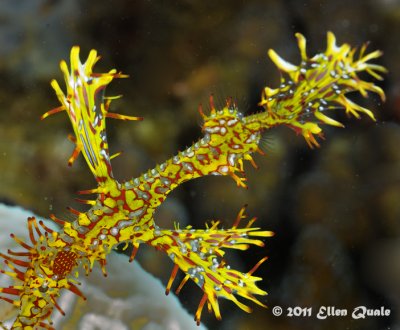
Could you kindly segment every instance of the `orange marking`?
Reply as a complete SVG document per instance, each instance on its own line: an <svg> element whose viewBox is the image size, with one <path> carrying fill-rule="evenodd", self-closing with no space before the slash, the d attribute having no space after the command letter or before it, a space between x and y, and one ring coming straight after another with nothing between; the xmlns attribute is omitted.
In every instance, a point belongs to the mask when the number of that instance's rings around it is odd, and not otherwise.
<svg viewBox="0 0 400 330"><path fill-rule="evenodd" d="M76 260L77 256L74 252L68 251L61 251L59 252L58 252L54 261L53 270L54 274L63 277L71 271L72 269L76 264Z"/></svg>

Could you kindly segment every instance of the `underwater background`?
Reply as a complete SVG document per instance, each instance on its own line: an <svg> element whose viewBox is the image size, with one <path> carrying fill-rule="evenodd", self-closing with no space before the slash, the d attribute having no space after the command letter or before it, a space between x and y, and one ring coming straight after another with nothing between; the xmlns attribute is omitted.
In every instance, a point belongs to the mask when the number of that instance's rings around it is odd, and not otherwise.
<svg viewBox="0 0 400 330"><path fill-rule="evenodd" d="M350 96L373 111L378 120L374 123L367 117L357 120L337 114L346 129L325 127L326 133L320 149L310 150L303 138L284 127L266 132L263 144L266 156L255 156L259 169L247 168L248 190L237 188L234 181L225 177L209 177L191 181L174 190L155 215L158 226L171 228L175 222L200 228L210 219L221 219L226 227L230 226L242 206L248 203L247 214L258 218L258 226L275 232L275 236L265 240L266 247L228 255L234 266L246 271L265 255L270 257L255 274L264 278L259 286L270 294L261 300L270 307L266 309L254 306L254 314L246 314L230 302L221 301L222 321L217 321L212 314L203 313L202 322L211 329L400 329L400 0L318 1L282 0L256 1L176 1L2 0L0 6L0 202L28 208L44 218L53 213L62 218L71 217L64 207L84 208L73 200L76 191L94 187L95 181L80 157L71 168L66 165L74 146L66 137L72 130L64 113L40 122L40 116L59 104L48 82L53 78L60 80L59 60L68 59L71 46L80 45L83 59L91 48L97 49L102 58L96 69L100 72L114 67L131 77L112 82L108 95L123 94L123 98L112 103L116 112L145 118L143 122L107 121L111 153L123 151L113 162L115 176L121 180L129 179L164 161L199 138L201 118L197 110L199 102L207 109L208 97L212 92L218 105L222 106L226 97L233 96L244 114L260 111L258 104L263 86L278 87L279 73L266 54L270 48L294 64L300 61L294 33L301 32L308 40L308 55L325 50L327 30L334 32L339 44L348 43L355 47L370 41L369 50L381 49L385 54L377 61L390 71L379 85L386 91L387 101L383 105L375 95L366 100L357 95ZM390 317L369 317L357 321L348 316L316 320L315 313L323 305L351 311L358 306L391 309ZM166 283L173 265L165 255L142 247L137 258L141 265ZM203 294L194 283L188 283L179 296L183 306L193 314ZM276 317L271 313L273 306L290 307L313 307L313 317Z"/></svg>

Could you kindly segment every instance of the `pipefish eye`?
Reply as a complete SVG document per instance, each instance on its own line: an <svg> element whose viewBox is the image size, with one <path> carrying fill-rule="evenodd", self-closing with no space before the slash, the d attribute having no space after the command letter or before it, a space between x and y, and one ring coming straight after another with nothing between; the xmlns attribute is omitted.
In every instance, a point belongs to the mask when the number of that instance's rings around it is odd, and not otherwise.
<svg viewBox="0 0 400 330"><path fill-rule="evenodd" d="M37 289L42 293L46 293L48 290L49 289L47 284L44 284Z"/></svg>

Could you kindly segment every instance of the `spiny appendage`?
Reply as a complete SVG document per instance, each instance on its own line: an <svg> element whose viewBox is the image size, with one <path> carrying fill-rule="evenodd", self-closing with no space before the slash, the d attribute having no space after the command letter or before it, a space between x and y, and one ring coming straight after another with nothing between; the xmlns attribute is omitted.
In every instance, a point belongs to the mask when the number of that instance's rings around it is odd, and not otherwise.
<svg viewBox="0 0 400 330"><path fill-rule="evenodd" d="M266 295L266 292L257 287L255 283L262 279L251 275L267 258L260 260L253 269L246 273L231 269L223 258L225 253L224 249L230 249L247 250L250 245L265 246L259 238L272 236L274 232L266 231L261 231L257 228L251 227L256 218L251 219L244 228L237 228L240 222L244 217L244 207L239 213L235 222L231 229L217 229L219 221L213 222L211 226L204 230L196 230L189 227L184 229L166 230L156 230L154 239L148 243L166 252L175 264L165 292L168 294L179 268L187 274L176 291L178 293L190 277L204 292L194 319L199 323L204 305L207 301L209 310L213 310L217 318L222 319L217 298L222 297L232 301L246 312L251 312L250 308L238 300L235 295L251 300L259 305L264 306L254 295Z"/></svg>
<svg viewBox="0 0 400 330"><path fill-rule="evenodd" d="M246 178L244 168L244 160L249 161L254 168L258 168L251 154L257 152L264 154L258 146L262 129L260 125L256 126L252 123L250 128L244 120L243 116L229 98L224 109L216 111L211 97L211 113L207 116L200 107L200 112L204 121L203 126L204 137L186 149L180 152L170 159L143 174L140 177L121 183L124 192L126 208L132 210L130 217L140 217L146 212L152 213L156 207L162 203L171 191L186 181L209 175L230 175L239 187L246 187Z"/></svg>
<svg viewBox="0 0 400 330"><path fill-rule="evenodd" d="M176 173L175 177L170 177L171 181L178 185L187 180L208 175L230 175L239 187L246 187L246 180L243 163L244 159L248 161L257 169L257 166L251 155L254 152L264 153L257 147L260 139L261 128L253 126L249 127L246 123L243 116L239 111L235 103L228 97L226 104L221 110L216 110L212 95L210 98L210 114L205 114L201 106L198 108L203 120L202 130L204 133L204 137L187 149L166 162L166 168L156 169L159 173Z"/></svg>
<svg viewBox="0 0 400 330"><path fill-rule="evenodd" d="M61 314L66 315L57 302L61 289L67 289L82 297L84 297L77 287L78 282L69 275L73 267L75 267L77 255L66 250L51 248L48 244L60 245L53 241L57 237L57 233L47 226L41 221L37 222L36 218L32 217L27 219L30 244L12 234L11 237L24 249L20 251L7 250L7 254L0 254L9 270L0 269L1 273L8 275L14 280L14 285L4 288L0 288L0 299L8 302L19 308L19 313L17 318L14 323L13 328L23 327L32 327L37 326L42 328L51 329L51 315L55 307Z"/></svg>
<svg viewBox="0 0 400 330"><path fill-rule="evenodd" d="M206 116L200 106L199 111L204 121L202 129L205 134L204 138L199 142L207 141L207 147L211 156L207 160L211 160L217 163L221 163L216 170L207 172L207 174L222 175L229 175L234 179L238 186L246 188L246 179L243 162L245 160L249 161L255 169L257 166L251 154L257 152L264 155L262 150L257 146L261 138L262 126L247 125L246 118L239 112L235 103L228 97L225 107L221 110L217 111L214 105L213 97L211 95L210 100L211 113ZM200 158L201 165L206 169L211 168L213 162L207 163L203 163ZM201 154L196 157L205 158Z"/></svg>
<svg viewBox="0 0 400 330"><path fill-rule="evenodd" d="M267 116L264 120L265 124L272 126L284 123L303 135L310 147L320 146L313 135L321 135L322 131L318 124L322 123L335 126L344 127L341 123L329 117L325 113L330 110L344 108L347 113L359 118L359 113L363 113L375 120L373 113L369 110L353 102L344 95L357 90L363 97L367 97L367 91L377 93L383 101L386 97L382 89L370 82L364 81L357 75L361 72L366 72L378 80L382 80L381 73L385 73L386 69L382 66L368 62L383 55L379 50L366 54L367 43L361 47L357 57L355 56L357 49L345 44L337 47L335 36L331 31L327 33L327 46L326 51L309 58L306 53L306 40L304 36L298 33L296 35L301 56L301 63L297 66L286 61L277 55L274 50L269 50L269 56L275 64L288 77L282 77L280 87L276 89L265 87L260 104L265 108Z"/></svg>
<svg viewBox="0 0 400 330"><path fill-rule="evenodd" d="M141 120L142 118L117 114L109 112L109 107L112 100L120 97L119 96L111 97L104 96L104 91L108 84L115 78L122 78L127 76L119 73L114 69L106 73L94 73L93 68L95 64L100 58L95 50L90 51L87 61L82 64L79 57L79 46L74 46L71 51L70 61L71 65L70 71L65 61L61 61L60 66L62 72L64 76L66 87L66 96L55 79L51 81L51 85L55 91L60 102L61 106L46 113L41 117L43 119L52 114L62 111L66 111L74 129L75 137L71 139L76 146L72 155L69 160L70 165L74 162L80 152L82 152L92 172L100 181L105 180L112 175L109 153L105 127L105 117L126 120Z"/></svg>
<svg viewBox="0 0 400 330"><path fill-rule="evenodd" d="M53 272L60 275L67 276L74 270L77 265L81 266L85 271L88 276L94 267L95 262L98 262L104 275L108 276L105 268L106 264L106 256L117 242L114 236L105 234L109 228L108 223L114 220L114 215L109 207L101 207L97 204L86 212L81 212L71 208L68 209L78 218L72 222L65 221L58 218L53 214L49 215L51 219L62 226L62 232L59 233L57 239L51 246L58 247L59 251L54 259ZM91 200L77 200L86 204L91 204ZM80 191L80 193L89 193L95 190ZM111 215L107 216L104 212L105 209ZM116 214L115 218L119 218Z"/></svg>

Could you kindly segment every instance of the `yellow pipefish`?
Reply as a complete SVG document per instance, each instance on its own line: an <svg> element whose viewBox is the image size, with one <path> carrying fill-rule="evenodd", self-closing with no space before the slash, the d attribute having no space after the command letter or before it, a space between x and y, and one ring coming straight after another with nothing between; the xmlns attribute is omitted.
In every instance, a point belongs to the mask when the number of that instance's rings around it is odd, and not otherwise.
<svg viewBox="0 0 400 330"><path fill-rule="evenodd" d="M224 258L225 249L247 250L250 245L264 246L262 239L273 235L272 231L265 231L253 226L255 218L247 221L242 208L230 229L218 228L219 222L214 221L204 229L183 228L161 229L154 223L154 212L172 190L186 181L208 175L230 175L240 187L246 187L243 163L244 159L256 166L251 153L262 152L259 148L261 133L277 125L285 125L302 134L310 147L319 145L315 137L322 134L321 124L344 126L327 115L334 110L342 109L356 117L363 113L374 119L372 112L356 104L346 97L347 93L357 91L366 98L368 91L375 92L384 100L384 92L377 86L360 78L359 73L366 72L378 80L386 69L369 61L382 55L378 50L367 54L365 45L358 51L346 44L337 47L334 34L328 31L326 51L309 58L306 53L306 40L301 34L296 34L302 60L298 66L289 63L270 50L269 55L282 74L280 86L275 89L264 87L260 103L264 111L244 117L233 101L228 99L224 108L218 110L210 97L210 114L205 114L201 108L204 136L190 147L136 178L125 182L118 182L113 175L106 133L106 118L137 120L143 119L109 112L110 103L115 97L105 97L105 88L115 78L127 77L115 70L104 73L93 73L93 67L99 58L95 50L91 50L85 63L80 63L79 47L72 47L69 67L63 60L60 65L67 86L65 93L54 79L51 84L62 106L45 113L42 118L58 112L66 111L73 128L75 149L69 161L71 165L81 152L98 184L95 189L79 192L83 194L95 194L97 199L81 201L91 206L87 212L72 211L78 217L73 223L50 217L62 227L59 231L52 230L34 218L28 218L29 243L13 236L21 247L21 251L11 251L0 255L9 269L0 271L16 279L15 285L0 289L1 298L20 308L13 327L17 329L52 328L50 315L55 308L64 313L57 302L61 289L67 289L83 297L78 288L78 266L83 266L88 274L97 260L106 275L106 257L118 243L132 243L133 250L130 260L134 258L140 244L145 243L168 254L174 266L165 292L169 292L179 269L186 274L177 291L191 278L203 292L195 317L198 324L205 303L219 320L221 316L218 299L222 297L232 301L242 309L250 313L250 308L237 299L241 297L264 306L256 297L266 295L255 283L262 279L252 274L267 258L260 260L252 269L245 273L232 269Z"/></svg>

